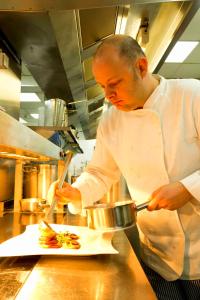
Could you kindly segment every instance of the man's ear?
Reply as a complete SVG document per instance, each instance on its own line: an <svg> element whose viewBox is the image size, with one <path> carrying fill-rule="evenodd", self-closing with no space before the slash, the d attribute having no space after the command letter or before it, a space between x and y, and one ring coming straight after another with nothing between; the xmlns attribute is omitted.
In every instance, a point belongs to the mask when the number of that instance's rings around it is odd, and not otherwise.
<svg viewBox="0 0 200 300"><path fill-rule="evenodd" d="M141 57L137 59L136 63L136 67L142 79L143 78L144 78L147 73L148 69L148 62L146 58L147 57Z"/></svg>

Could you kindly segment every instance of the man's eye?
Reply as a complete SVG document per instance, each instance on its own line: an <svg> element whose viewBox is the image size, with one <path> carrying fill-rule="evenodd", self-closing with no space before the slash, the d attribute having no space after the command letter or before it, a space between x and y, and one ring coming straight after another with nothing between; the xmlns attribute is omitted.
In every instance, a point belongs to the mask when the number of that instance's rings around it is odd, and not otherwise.
<svg viewBox="0 0 200 300"><path fill-rule="evenodd" d="M117 82L113 82L109 84L110 87L114 87L118 85L120 82L121 81L115 81Z"/></svg>

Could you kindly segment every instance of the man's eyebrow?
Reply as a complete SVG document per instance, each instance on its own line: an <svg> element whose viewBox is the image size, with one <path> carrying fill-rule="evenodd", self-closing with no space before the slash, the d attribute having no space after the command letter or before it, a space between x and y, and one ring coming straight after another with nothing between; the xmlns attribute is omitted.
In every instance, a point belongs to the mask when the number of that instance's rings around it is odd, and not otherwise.
<svg viewBox="0 0 200 300"><path fill-rule="evenodd" d="M112 77L107 80L107 84L108 83L113 80L118 81L122 79L112 76L114 77ZM103 86L103 84L97 81L96 82L96 83L102 86Z"/></svg>
<svg viewBox="0 0 200 300"><path fill-rule="evenodd" d="M106 81L109 82L113 80L119 80L119 78L114 76L110 78Z"/></svg>

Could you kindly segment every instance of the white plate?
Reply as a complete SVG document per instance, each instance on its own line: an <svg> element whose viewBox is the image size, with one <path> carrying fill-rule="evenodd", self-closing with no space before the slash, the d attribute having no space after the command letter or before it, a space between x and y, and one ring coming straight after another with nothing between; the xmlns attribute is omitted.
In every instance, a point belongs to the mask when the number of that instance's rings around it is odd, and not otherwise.
<svg viewBox="0 0 200 300"><path fill-rule="evenodd" d="M41 248L38 243L39 232L38 228L38 224L33 225L27 225L25 232L4 242L0 244L0 257L18 256L37 255L75 255L80 256L104 254L117 254L118 252L112 245L112 233L101 233L90 229L86 227L76 226L72 226L55 224L51 224L52 228L57 232L62 231L69 231L76 234L80 236L79 241L81 245L80 249L49 248Z"/></svg>

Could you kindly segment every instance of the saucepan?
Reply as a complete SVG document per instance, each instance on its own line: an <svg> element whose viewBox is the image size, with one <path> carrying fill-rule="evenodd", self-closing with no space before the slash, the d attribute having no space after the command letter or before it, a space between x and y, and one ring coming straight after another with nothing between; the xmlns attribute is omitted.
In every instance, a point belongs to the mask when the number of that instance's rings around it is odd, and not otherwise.
<svg viewBox="0 0 200 300"><path fill-rule="evenodd" d="M41 198L25 198L20 201L21 207L21 211L24 212L29 212L33 213L40 212L47 206L46 200Z"/></svg>
<svg viewBox="0 0 200 300"><path fill-rule="evenodd" d="M148 207L149 201L136 206L135 202L131 200L127 200L129 201L115 202L116 203L97 204L90 206L85 207L87 216L88 227L92 229L100 230L105 231L113 231L127 228L132 226L136 224L137 212Z"/></svg>

